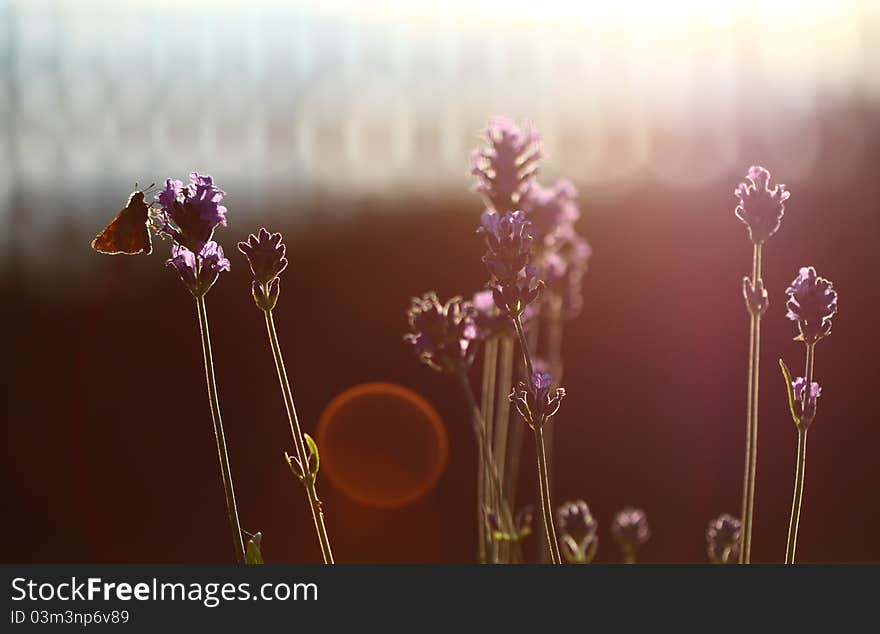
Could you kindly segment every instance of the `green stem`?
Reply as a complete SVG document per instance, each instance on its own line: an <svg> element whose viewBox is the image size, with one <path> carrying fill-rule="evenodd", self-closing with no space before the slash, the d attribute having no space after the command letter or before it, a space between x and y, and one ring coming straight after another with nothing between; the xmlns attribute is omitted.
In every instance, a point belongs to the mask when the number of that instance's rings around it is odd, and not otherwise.
<svg viewBox="0 0 880 634"><path fill-rule="evenodd" d="M498 347L498 339L493 337L485 341L483 358L481 400L481 412L484 423L487 427L485 436L489 439L493 438L493 429L495 398L495 384L497 369ZM487 464L481 460L478 466L477 489L478 519L479 553L479 559L482 564L489 560L488 553L492 550L492 560L497 561L497 543L487 537L485 515L485 511L487 504L495 509L495 502L492 498Z"/></svg>
<svg viewBox="0 0 880 634"><path fill-rule="evenodd" d="M760 356L760 312L750 310L750 337L746 442L746 456L742 512L742 543L740 551L740 563L750 563L751 543L756 481L758 425L759 360ZM750 282L753 288L761 278L761 244L754 244L752 274Z"/></svg>
<svg viewBox="0 0 880 634"><path fill-rule="evenodd" d="M542 429L538 426L534 428L538 469L539 488L546 536L552 564L562 563L552 515L552 508L548 477L548 473Z"/></svg>
<svg viewBox="0 0 880 634"><path fill-rule="evenodd" d="M204 294L196 298L197 311L199 322L209 402L214 430L227 509L227 513L232 535L234 549L237 562L241 564L245 563L245 553L235 496L223 425L221 416L214 372L212 353L206 306Z"/></svg>
<svg viewBox="0 0 880 634"><path fill-rule="evenodd" d="M807 438L807 429L799 427L798 432L797 460L796 467L792 507L787 542L785 564L794 564L800 515L805 477L806 444Z"/></svg>
<svg viewBox="0 0 880 634"><path fill-rule="evenodd" d="M470 411L473 428L479 452L480 463L486 463L492 495L498 502L499 518L506 532L513 536L516 531L509 505L503 497L496 463L493 456L492 449L486 434L486 427L482 420L482 416L466 374L462 371L457 375Z"/></svg>
<svg viewBox="0 0 880 634"><path fill-rule="evenodd" d="M308 501L312 516L324 563L329 565L334 563L329 537L327 532L321 503L317 495L314 476L310 476L307 461L309 454L298 419L277 335L271 310L264 310L266 324L283 398L288 416L296 453L303 471L303 483L306 490Z"/></svg>
<svg viewBox="0 0 880 634"><path fill-rule="evenodd" d="M785 563L793 564L795 560L796 545L805 476L806 444L809 421L806 425L798 425L798 436L797 459L792 507L787 542ZM807 343L806 348L805 377L806 384L801 400L801 413L806 411L811 387L813 382L813 374L815 350L815 343Z"/></svg>
<svg viewBox="0 0 880 634"><path fill-rule="evenodd" d="M496 433L494 453L498 461L499 475L503 488L504 495L511 507L515 507L515 486L518 472L513 471L515 460L513 456L513 446L517 430L521 430L521 426L510 427L510 402L509 397L513 384L514 362L514 340L509 335L504 335L501 341L499 379L497 395L498 399L498 405L496 409Z"/></svg>

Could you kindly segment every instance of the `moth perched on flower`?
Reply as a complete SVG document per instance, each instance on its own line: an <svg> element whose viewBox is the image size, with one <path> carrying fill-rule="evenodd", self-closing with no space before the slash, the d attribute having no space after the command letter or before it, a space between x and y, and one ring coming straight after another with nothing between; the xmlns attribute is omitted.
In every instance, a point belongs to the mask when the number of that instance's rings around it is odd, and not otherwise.
<svg viewBox="0 0 880 634"><path fill-rule="evenodd" d="M91 244L92 248L101 253L109 255L125 254L130 255L144 254L149 255L152 251L152 246L149 228L150 224L150 204L146 202L146 194L150 187L145 191L135 190L130 194L127 204L109 224L95 237Z"/></svg>

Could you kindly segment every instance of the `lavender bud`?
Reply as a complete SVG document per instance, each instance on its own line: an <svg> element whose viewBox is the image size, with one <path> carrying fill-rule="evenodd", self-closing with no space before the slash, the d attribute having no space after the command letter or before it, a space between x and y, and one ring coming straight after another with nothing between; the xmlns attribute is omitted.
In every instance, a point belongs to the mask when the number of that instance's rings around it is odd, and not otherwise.
<svg viewBox="0 0 880 634"><path fill-rule="evenodd" d="M611 534L624 551L634 551L647 542L651 535L646 515L643 510L627 507L616 514L611 525Z"/></svg>
<svg viewBox="0 0 880 634"><path fill-rule="evenodd" d="M412 345L416 353L425 364L438 371L453 374L467 369L473 360L475 350L474 341L480 336L475 320L476 311L471 303L463 301L460 297L454 297L445 304L440 304L435 292L429 292L420 297L412 299L407 314L410 328L410 332L404 336L404 341Z"/></svg>
<svg viewBox="0 0 880 634"><path fill-rule="evenodd" d="M790 196L790 192L785 189L785 185L777 185L770 189L770 172L761 166L753 166L748 169L747 181L739 184L735 190L735 194L739 199L739 203L735 210L735 215L748 227L751 240L755 244L762 244L779 229L784 212L784 203Z"/></svg>
<svg viewBox="0 0 880 634"><path fill-rule="evenodd" d="M807 429L815 417L817 408L817 400L821 394L821 386L816 382L812 382L808 395L806 392L806 379L803 377L797 377L792 383L798 425Z"/></svg>
<svg viewBox="0 0 880 634"><path fill-rule="evenodd" d="M741 520L728 514L723 514L709 523L706 534L708 556L711 562L724 564L736 562L739 557L741 530Z"/></svg>
<svg viewBox="0 0 880 634"><path fill-rule="evenodd" d="M582 499L572 502L566 502L557 509L556 517L557 525L561 536L560 540L561 552L568 563L589 563L595 555L598 544L598 523L591 514L588 506Z"/></svg>
<svg viewBox="0 0 880 634"><path fill-rule="evenodd" d="M743 294L747 308L751 314L759 316L764 314L769 305L769 299L768 294L763 285L763 281L759 278L754 286L749 277L743 277Z"/></svg>
<svg viewBox="0 0 880 634"><path fill-rule="evenodd" d="M552 381L552 376L548 372L535 371L532 375L528 384L520 381L510 394L509 398L523 419L534 429L542 427L551 417L557 413L566 394L564 388L551 389Z"/></svg>
<svg viewBox="0 0 880 634"><path fill-rule="evenodd" d="M512 318L520 316L526 307L537 299L543 284L536 276L538 270L529 263L532 249L533 239L528 230L530 225L522 211L510 212L501 217L495 212L487 211L481 216L481 225L477 232L484 234L487 250L482 260L491 276L490 285L495 303L502 312Z"/></svg>
<svg viewBox="0 0 880 634"><path fill-rule="evenodd" d="M801 268L798 275L785 291L789 298L786 304L788 318L797 322L800 334L795 340L801 340L812 345L831 333L831 318L837 313L838 297L829 280L817 276L815 269L811 266Z"/></svg>

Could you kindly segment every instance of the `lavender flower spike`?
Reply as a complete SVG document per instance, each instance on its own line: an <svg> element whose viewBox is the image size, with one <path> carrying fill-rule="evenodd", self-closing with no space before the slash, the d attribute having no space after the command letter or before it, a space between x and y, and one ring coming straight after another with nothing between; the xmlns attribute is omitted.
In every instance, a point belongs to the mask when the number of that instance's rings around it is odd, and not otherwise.
<svg viewBox="0 0 880 634"><path fill-rule="evenodd" d="M552 378L549 373L536 371L532 375L528 384L521 381L515 389L510 393L510 401L515 404L517 410L525 421L529 424L532 429L540 429L552 416L557 413L566 394L564 387L551 390Z"/></svg>
<svg viewBox="0 0 880 634"><path fill-rule="evenodd" d="M230 262L224 255L222 247L215 242L211 241L204 244L199 253L195 254L186 247L176 244L172 248L172 257L166 261L166 265L174 267L182 280L194 297L198 298L204 296L217 280L220 272L230 270Z"/></svg>
<svg viewBox="0 0 880 634"><path fill-rule="evenodd" d="M740 201L735 210L736 216L748 227L751 240L755 244L762 244L779 229L784 213L784 203L791 195L782 184L770 188L770 172L763 167L753 166L748 169L747 181L739 184L734 192Z"/></svg>
<svg viewBox="0 0 880 634"><path fill-rule="evenodd" d="M248 259L254 278L252 285L252 292L256 305L264 311L273 309L277 301L280 288L279 274L286 269L288 262L285 256L286 248L282 241L281 233L270 234L265 228L260 228L258 235L250 234L247 242L239 242L238 248Z"/></svg>
<svg viewBox="0 0 880 634"><path fill-rule="evenodd" d="M490 147L474 150L471 155L471 173L478 178L473 190L484 196L494 210L501 214L518 209L522 200L529 191L534 182L538 161L541 157L540 138L531 126L526 126L524 130L520 130L511 119L504 117L491 118L483 137Z"/></svg>
<svg viewBox="0 0 880 634"><path fill-rule="evenodd" d="M561 552L567 563L586 564L591 562L595 556L598 546L598 523L592 515L588 506L584 501L578 500L573 502L566 502L557 509L556 520L561 536Z"/></svg>
<svg viewBox="0 0 880 634"><path fill-rule="evenodd" d="M635 563L635 551L647 542L651 533L644 510L628 507L618 512L612 521L611 530L612 535L622 549L625 563Z"/></svg>
<svg viewBox="0 0 880 634"><path fill-rule="evenodd" d="M161 207L155 220L157 231L162 235L172 238L175 243L197 253L202 249L203 245L211 240L215 228L220 225L226 226L226 208L220 204L226 193L214 185L212 177L194 172L190 174L190 184L184 188L180 180L166 179L164 189L155 196Z"/></svg>
<svg viewBox="0 0 880 634"><path fill-rule="evenodd" d="M471 366L476 348L472 345L478 338L479 332L475 322L476 311L471 303L463 301L460 297L452 298L442 305L434 292L428 292L421 297L413 298L407 314L411 332L404 336L404 341L412 345L420 359L428 366L438 371L455 375Z"/></svg>
<svg viewBox="0 0 880 634"><path fill-rule="evenodd" d="M483 261L491 276L490 285L495 303L501 311L512 318L520 316L527 306L537 299L544 284L536 278L537 269L529 264L532 248L533 239L528 230L530 225L522 211L510 212L501 217L496 213L486 211L481 218L481 227L476 230L484 235L487 248Z"/></svg>
<svg viewBox="0 0 880 634"><path fill-rule="evenodd" d="M742 524L739 519L727 514L723 514L710 522L706 531L707 549L708 556L711 562L723 564L736 562L739 557Z"/></svg>
<svg viewBox="0 0 880 634"><path fill-rule="evenodd" d="M801 268L798 275L785 291L789 298L785 305L788 309L787 318L797 322L801 334L795 340L802 340L810 346L831 333L831 318L837 313L838 297L829 280L818 276L814 268L810 266Z"/></svg>

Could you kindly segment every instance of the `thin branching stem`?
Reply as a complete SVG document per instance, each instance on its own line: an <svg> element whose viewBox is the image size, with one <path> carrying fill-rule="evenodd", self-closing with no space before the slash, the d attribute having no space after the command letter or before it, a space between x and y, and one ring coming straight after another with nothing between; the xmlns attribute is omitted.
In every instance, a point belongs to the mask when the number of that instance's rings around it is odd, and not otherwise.
<svg viewBox="0 0 880 634"><path fill-rule="evenodd" d="M806 446L808 425L798 424L798 436L797 457L792 507L787 542L785 564L795 564L797 540L805 477ZM807 412L813 378L814 357L815 343L806 343L806 355L805 372L806 382L801 399L801 412Z"/></svg>
<svg viewBox="0 0 880 634"><path fill-rule="evenodd" d="M740 550L740 563L750 563L751 543L756 481L758 423L760 340L760 326L761 316L760 311L750 309L750 337L746 432L745 466L742 513L742 546ZM754 244L751 284L754 289L761 277L761 268L762 244Z"/></svg>
<svg viewBox="0 0 880 634"><path fill-rule="evenodd" d="M550 553L552 563L556 564L561 563L561 558L553 518L553 512L550 493L549 472L545 450L545 446L541 424L534 426L537 460L539 487L548 548ZM512 318L519 338L525 366L527 373L527 381L531 382L534 371L531 357L523 326L519 314Z"/></svg>
<svg viewBox="0 0 880 634"><path fill-rule="evenodd" d="M307 460L309 454L298 419L277 335L271 310L264 310L267 329L282 393L289 421L297 458L302 466L303 476L302 480L306 493L322 555L325 564L333 564L334 560L321 504L316 492L315 475L310 475Z"/></svg>
<svg viewBox="0 0 880 634"><path fill-rule="evenodd" d="M221 476L227 508L227 513L232 535L233 545L237 562L241 564L245 563L245 553L235 496L232 477L221 414L214 372L212 351L205 300L204 295L200 295L196 300L205 370L208 395L221 472Z"/></svg>
<svg viewBox="0 0 880 634"><path fill-rule="evenodd" d="M466 373L462 371L458 375L460 385L470 411L472 424L478 448L480 461L486 463L492 495L498 502L499 519L505 531L510 535L514 535L516 531L509 505L503 497L496 463L493 456L492 447L486 435L486 425L482 420L482 416Z"/></svg>

